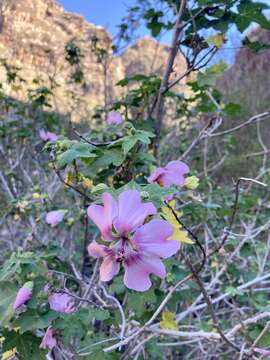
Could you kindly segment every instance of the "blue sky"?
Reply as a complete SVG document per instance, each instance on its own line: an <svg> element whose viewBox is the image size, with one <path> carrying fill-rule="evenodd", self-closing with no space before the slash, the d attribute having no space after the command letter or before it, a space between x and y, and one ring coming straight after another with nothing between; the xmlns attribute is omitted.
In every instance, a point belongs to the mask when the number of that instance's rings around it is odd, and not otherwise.
<svg viewBox="0 0 270 360"><path fill-rule="evenodd" d="M62 4L67 11L74 12L78 13L82 15L90 22L96 25L100 25L106 28L114 35L117 31L117 26L120 22L122 17L126 15L126 4L131 5L136 2L132 0L58 0L59 3Z"/></svg>
<svg viewBox="0 0 270 360"><path fill-rule="evenodd" d="M131 6L136 4L136 0L57 0L66 10L70 12L74 12L82 15L90 22L96 25L100 25L106 28L112 35L116 35L118 32L118 28L117 26L121 23L121 19L127 14L126 9ZM150 36L150 32L146 27L141 26L135 34L139 36L148 35ZM165 33L160 40L166 43L170 43L171 39L171 35L169 33Z"/></svg>
<svg viewBox="0 0 270 360"><path fill-rule="evenodd" d="M104 27L114 35L118 32L117 26L121 21L122 17L126 16L126 10L127 6L131 6L136 3L136 0L56 0L61 4L62 4L67 11L77 13L82 15L90 22L96 25L100 25ZM240 43L240 35L234 28L229 34L228 49L224 48L223 49L214 60L218 61L222 59L230 63L233 61L236 50ZM171 34L168 33L160 39L163 42L171 43ZM142 27L137 35L150 35L148 29ZM270 0L261 0L259 1L264 2L270 5Z"/></svg>

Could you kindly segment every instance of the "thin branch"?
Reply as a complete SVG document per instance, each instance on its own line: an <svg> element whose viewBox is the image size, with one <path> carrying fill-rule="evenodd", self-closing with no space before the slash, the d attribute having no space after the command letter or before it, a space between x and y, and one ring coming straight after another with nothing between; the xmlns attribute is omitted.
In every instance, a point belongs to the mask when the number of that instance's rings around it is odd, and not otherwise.
<svg viewBox="0 0 270 360"><path fill-rule="evenodd" d="M181 280L173 287L171 289L159 306L158 308L152 316L143 326L128 337L122 341L119 342L110 347L104 349L103 351L107 353L115 350L123 346L128 344L131 340L135 338L140 334L145 331L146 328L152 324L152 323L157 317L161 312L177 288L192 278L192 274L190 274Z"/></svg>
<svg viewBox="0 0 270 360"><path fill-rule="evenodd" d="M239 188L242 181L250 182L263 186L267 186L267 185L261 182L251 178L240 177L242 178L238 178L238 179L235 185L235 196L232 213L229 225L227 229L225 231L222 239L219 245L207 255L208 259L210 257L219 251L225 244L228 238L233 226L236 216L238 208L239 194Z"/></svg>
<svg viewBox="0 0 270 360"><path fill-rule="evenodd" d="M158 150L158 145L160 138L160 133L162 126L162 120L164 104L163 95L167 91L170 75L173 69L173 65L178 51L178 43L181 32L181 27L182 15L186 5L186 0L181 0L180 7L178 12L174 30L173 36L170 53L168 57L166 66L161 83L157 99L156 108L156 124L155 128L156 132L156 136L154 146L154 151L156 155Z"/></svg>
<svg viewBox="0 0 270 360"><path fill-rule="evenodd" d="M213 137L225 135L231 133L240 129L253 123L257 121L260 121L269 117L270 115L270 111L266 111L266 112L256 115L252 117L243 123L230 129L215 133L208 134L208 136Z"/></svg>
<svg viewBox="0 0 270 360"><path fill-rule="evenodd" d="M60 172L57 168L55 164L55 160L53 156L52 163L52 165L55 172L60 181L66 186L72 189L76 192L78 193L88 201L90 202L93 200L90 197L81 190L80 189L65 181Z"/></svg>
<svg viewBox="0 0 270 360"><path fill-rule="evenodd" d="M239 353L241 349L236 345L229 340L228 336L226 336L220 326L219 321L215 312L213 306L211 299L208 294L201 279L197 272L188 258L185 259L185 260L188 267L192 273L195 280L201 291L208 308L210 314L212 319L214 328L215 328L220 335L220 336L223 340L228 345L234 349Z"/></svg>
<svg viewBox="0 0 270 360"><path fill-rule="evenodd" d="M126 320L125 316L124 311L121 304L120 303L115 297L109 294L108 293L105 288L104 286L100 285L100 287L102 290L106 298L112 300L117 306L121 315L122 321L121 328L120 339L123 339L124 337L126 326Z"/></svg>

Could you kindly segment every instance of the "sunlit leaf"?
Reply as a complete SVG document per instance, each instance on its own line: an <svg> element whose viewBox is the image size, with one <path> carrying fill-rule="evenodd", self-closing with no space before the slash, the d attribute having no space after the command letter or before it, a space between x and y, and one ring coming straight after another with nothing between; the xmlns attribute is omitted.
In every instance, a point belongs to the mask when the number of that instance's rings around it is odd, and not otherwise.
<svg viewBox="0 0 270 360"><path fill-rule="evenodd" d="M177 330L178 330L178 325L175 320L175 316L174 312L167 311L163 311L162 314L162 320L160 323L160 328L164 329Z"/></svg>
<svg viewBox="0 0 270 360"><path fill-rule="evenodd" d="M178 242L183 243L189 244L193 244L193 242L188 236L188 235L187 231L183 230L181 226L176 219L173 213L167 206L163 206L162 209L162 216L172 225L174 229L174 233L173 234L169 239L177 240ZM182 213L177 213L178 217L182 217Z"/></svg>

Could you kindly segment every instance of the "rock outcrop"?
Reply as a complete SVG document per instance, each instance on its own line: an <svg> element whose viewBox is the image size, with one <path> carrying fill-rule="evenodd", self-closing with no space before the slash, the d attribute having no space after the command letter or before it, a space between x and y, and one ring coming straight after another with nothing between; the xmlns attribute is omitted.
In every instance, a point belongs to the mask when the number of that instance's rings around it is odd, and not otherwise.
<svg viewBox="0 0 270 360"><path fill-rule="evenodd" d="M139 40L135 45L128 47L120 57L113 56L111 48L112 42L111 36L104 28L95 26L89 23L81 16L67 12L54 0L0 0L0 58L5 59L6 63L22 69L18 74L26 81L21 83L18 79L16 86L7 83L4 68L0 72L0 81L6 94L27 101L27 89L34 89L42 85L54 88L54 95L50 102L53 110L66 114L70 114L76 120L87 117L93 108L98 105L110 104L115 99L121 95L121 88L114 85L121 79L136 73L151 74L162 74L167 59L168 47L159 43L150 37L145 37ZM84 73L83 84L75 84L70 81L71 76L74 72L75 67L70 65L65 59L65 44L74 42L82 50L81 69ZM103 63L99 61L91 45L94 39L98 39L98 46L107 50L110 55L106 63L106 70ZM177 72L184 71L185 67L184 59L179 55L176 66ZM179 88L184 89L184 82Z"/></svg>
<svg viewBox="0 0 270 360"><path fill-rule="evenodd" d="M233 102L237 102L243 105L243 109L244 109L247 117L263 111L269 110L270 92L269 86L270 80L270 49L261 51L256 54L252 49L244 48L238 51L234 64L226 71L223 77L218 80L218 86L228 100ZM270 44L270 31L256 27L248 36L251 41L258 41L264 44Z"/></svg>

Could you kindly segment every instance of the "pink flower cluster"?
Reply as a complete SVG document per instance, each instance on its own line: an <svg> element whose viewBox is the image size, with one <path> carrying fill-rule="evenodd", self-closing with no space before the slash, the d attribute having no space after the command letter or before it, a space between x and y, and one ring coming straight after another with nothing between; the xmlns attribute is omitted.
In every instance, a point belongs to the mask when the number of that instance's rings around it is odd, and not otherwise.
<svg viewBox="0 0 270 360"><path fill-rule="evenodd" d="M66 212L65 210L53 210L55 211L51 211L46 214L46 223L52 226L55 226L59 224L63 219Z"/></svg>
<svg viewBox="0 0 270 360"><path fill-rule="evenodd" d="M73 298L69 295L65 293L52 293L48 298L49 306L50 304L50 309L56 311L60 313L72 313L76 311L75 304ZM15 301L13 305L14 312L22 307L26 302L30 300L32 296L33 286L33 282L26 282L23 287L18 290ZM47 348L51 351L57 344L55 337L55 330L49 327L46 332L40 345L40 348L44 349ZM44 291L47 292L48 290L48 286L45 286Z"/></svg>
<svg viewBox="0 0 270 360"><path fill-rule="evenodd" d="M179 248L179 244L177 240L167 240L174 232L173 228L167 221L155 219L146 222L149 216L156 214L157 210L152 203L142 203L139 191L134 190L127 190L120 194L117 202L108 192L102 194L103 206L93 204L89 206L87 211L88 215L100 230L102 235L103 240L110 242L110 246L101 245L94 241L89 245L88 250L90 256L103 259L100 269L100 277L101 281L109 281L120 271L120 265L124 266L124 283L128 288L139 291L145 291L151 287L151 281L149 275L153 273L157 276L163 279L166 274L166 270L161 258L167 258L175 254Z"/></svg>
<svg viewBox="0 0 270 360"><path fill-rule="evenodd" d="M108 125L117 125L121 124L124 120L122 116L119 112L113 111L108 113L107 118L106 120Z"/></svg>
<svg viewBox="0 0 270 360"><path fill-rule="evenodd" d="M50 309L60 313L71 313L75 311L75 305L72 297L69 295L65 293L54 293L49 296L48 300L50 307Z"/></svg>
<svg viewBox="0 0 270 360"><path fill-rule="evenodd" d="M42 128L39 132L39 135L40 139L46 142L47 141L57 141L58 137L56 134L48 131L46 131L43 129Z"/></svg>
<svg viewBox="0 0 270 360"><path fill-rule="evenodd" d="M72 297L69 295L65 293L52 293L48 298L49 306L50 304L50 309L60 313L66 313L66 314L75 312L76 310L75 305ZM40 345L40 348L52 350L57 344L57 341L55 337L56 333L56 331L51 327L47 328L47 329L45 334ZM48 287L46 286L44 290L46 292L48 291Z"/></svg>
<svg viewBox="0 0 270 360"><path fill-rule="evenodd" d="M163 167L159 167L155 169L155 170L151 176L147 178L148 182L151 183L157 182L160 186L168 187L172 185L175 185L181 187L184 185L185 181L184 175L188 173L189 172L189 168L185 163L178 160L173 160L168 163L163 169Z"/></svg>

